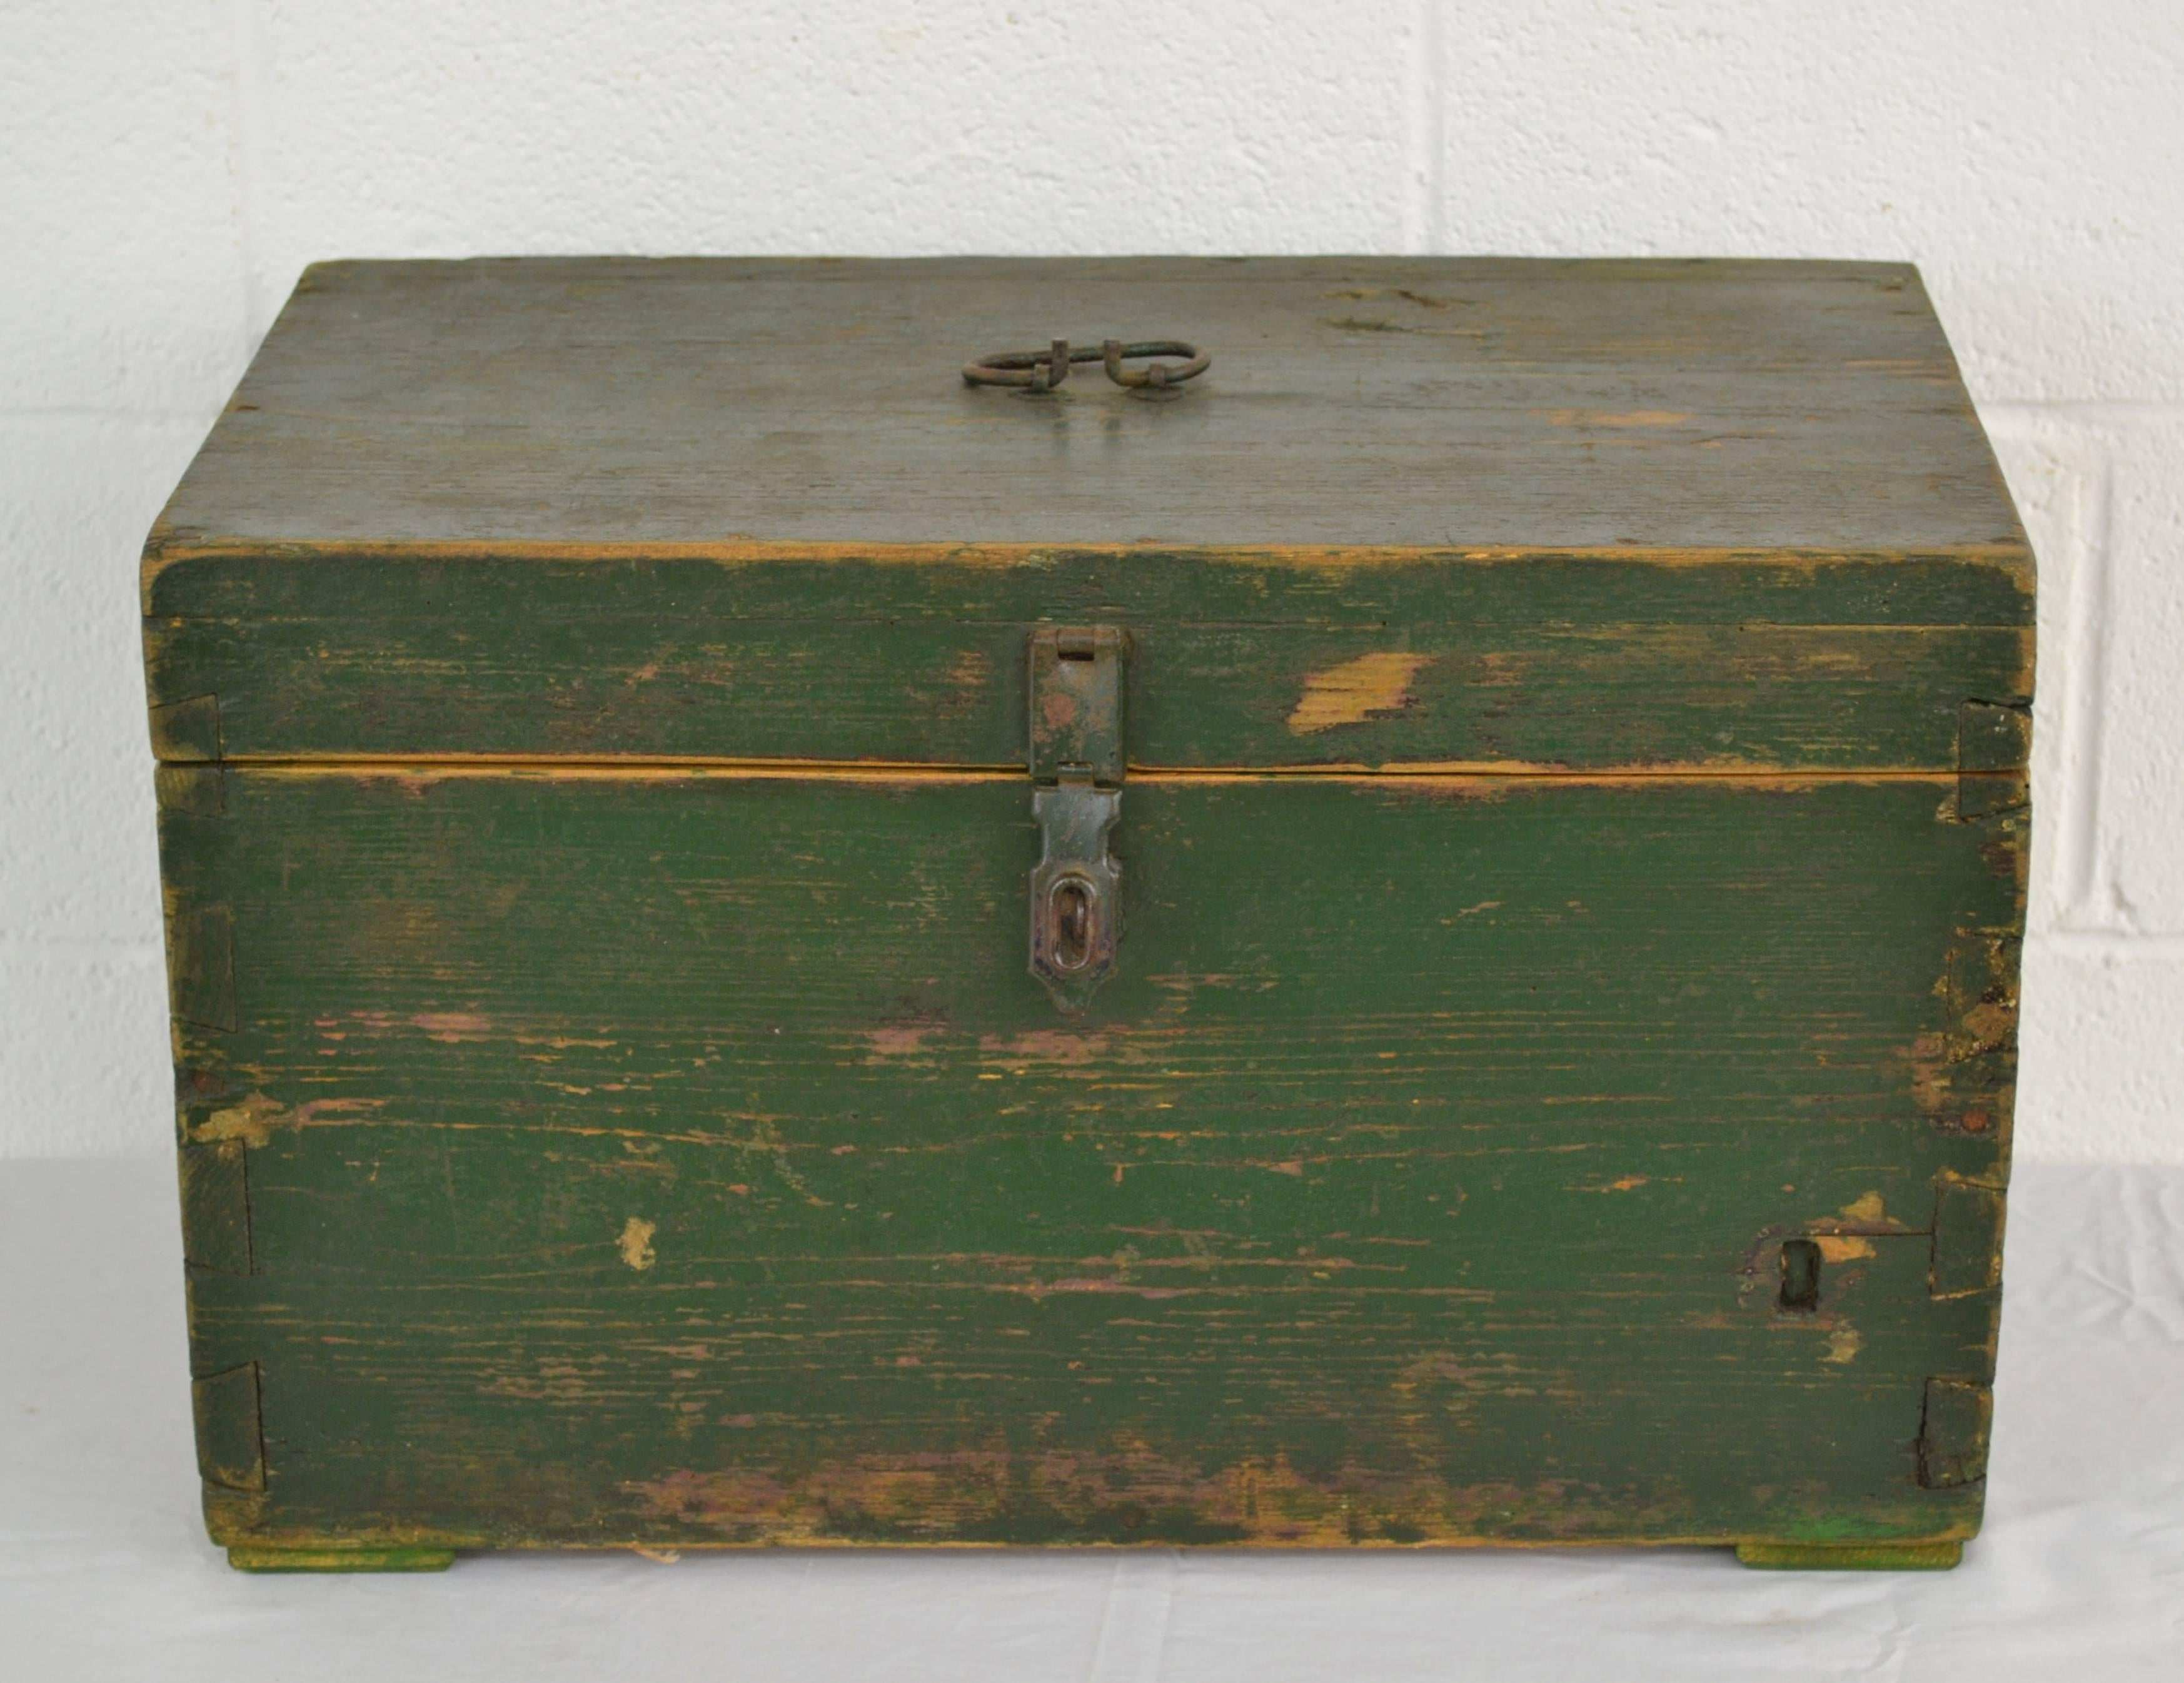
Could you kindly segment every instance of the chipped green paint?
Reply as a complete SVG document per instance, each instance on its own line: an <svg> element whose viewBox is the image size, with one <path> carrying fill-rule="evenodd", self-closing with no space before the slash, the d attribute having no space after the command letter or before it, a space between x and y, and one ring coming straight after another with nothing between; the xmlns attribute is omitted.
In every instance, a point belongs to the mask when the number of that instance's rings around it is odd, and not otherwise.
<svg viewBox="0 0 2184 1683"><path fill-rule="evenodd" d="M1585 555L1478 560L1448 554L1318 570L1267 554L1061 551L912 564L856 556L734 561L639 552L503 559L338 549L306 554L216 554L169 563L153 583L145 633L154 698L218 694L220 738L229 757L436 754L765 758L1004 766L1025 762L1025 627L1039 622L1121 624L1131 638L1129 752L1134 765L1176 766L1457 762L1583 769L1684 765L1748 769L1955 768L1963 698L2029 694L2031 602L2021 566L1966 557L1752 557L1694 566ZM1390 706L1334 707L1329 676L1391 666L1403 676Z"/></svg>
<svg viewBox="0 0 2184 1683"><path fill-rule="evenodd" d="M164 814L167 869L178 893L232 912L239 1027L182 1030L186 1134L248 1142L254 1274L201 1273L192 1295L198 1369L260 1363L269 1485L254 1524L332 1537L357 1528L488 1542L1568 1541L1964 1535L1979 1493L1919 1486L1916 1453L1927 1376L1991 1370L1993 1295L1936 1299L1928 1285L1936 1176L1991 1177L2003 1140L1936 1129L1917 1099L1918 1046L1949 1019L1943 976L1959 931L2011 921L2020 817L1947 822L1948 779L1807 785L1154 778L1134 781L1116 847L1126 861L1123 967L1081 1019L1062 1020L1022 966L1022 885L1036 846L1020 780L234 771L220 813L186 802ZM1825 1268L1819 1313L1786 1314L1773 1301L1783 1236L1868 1234Z"/></svg>
<svg viewBox="0 0 2184 1683"><path fill-rule="evenodd" d="M2032 558L1914 270L1892 265L1272 259L358 264L309 270L146 546L142 605L162 833L196 1411L208 1527L247 1569L430 1569L465 1547L905 1543L1419 1545L1713 1541L1771 1566L1946 1566L1981 1517L2015 1053L2033 619ZM1050 627L1112 627L1127 650L1119 963L1080 1016L1063 1016L1026 966L1033 815L1027 638ZM1155 320L1214 351L1216 371L1165 404L969 391L956 365L1061 304L1080 320Z"/></svg>

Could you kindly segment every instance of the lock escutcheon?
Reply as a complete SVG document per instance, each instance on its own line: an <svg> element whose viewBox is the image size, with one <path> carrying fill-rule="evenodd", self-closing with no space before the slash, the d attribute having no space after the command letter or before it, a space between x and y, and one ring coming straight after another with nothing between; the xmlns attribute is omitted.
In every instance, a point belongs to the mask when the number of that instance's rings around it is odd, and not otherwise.
<svg viewBox="0 0 2184 1683"><path fill-rule="evenodd" d="M1109 850L1110 836L1118 819L1125 761L1123 744L1123 633L1115 627L1041 627L1033 633L1029 649L1030 769L1034 781L1034 816L1040 831L1042 855L1031 876L1029 966L1065 1011L1078 1012L1115 967L1119 935L1119 865Z"/></svg>

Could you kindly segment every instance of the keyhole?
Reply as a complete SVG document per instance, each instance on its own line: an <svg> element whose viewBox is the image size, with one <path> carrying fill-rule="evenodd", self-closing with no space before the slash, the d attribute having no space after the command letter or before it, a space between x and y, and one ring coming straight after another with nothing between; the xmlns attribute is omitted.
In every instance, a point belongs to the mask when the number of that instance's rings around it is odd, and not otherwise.
<svg viewBox="0 0 2184 1683"><path fill-rule="evenodd" d="M1083 967L1090 956L1095 917L1090 885L1080 879L1065 879L1055 886L1050 900L1053 962L1057 969L1073 970Z"/></svg>
<svg viewBox="0 0 2184 1683"><path fill-rule="evenodd" d="M1822 1256L1819 1244L1809 1239L1791 1239L1782 1243L1780 1258L1780 1285L1777 1301L1779 1308L1791 1312L1810 1312L1819 1307Z"/></svg>

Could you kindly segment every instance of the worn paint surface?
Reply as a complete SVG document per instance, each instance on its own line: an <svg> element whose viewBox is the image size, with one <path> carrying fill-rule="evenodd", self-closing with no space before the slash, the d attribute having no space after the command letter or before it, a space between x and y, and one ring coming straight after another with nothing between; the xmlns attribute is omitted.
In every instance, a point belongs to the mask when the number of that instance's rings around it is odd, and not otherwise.
<svg viewBox="0 0 2184 1683"><path fill-rule="evenodd" d="M1914 270L1894 265L1293 259L830 263L538 261L315 268L146 545L143 625L161 816L198 1429L209 1525L252 1568L443 1565L452 1546L896 1542L1341 1545L1736 1541L1770 1563L1947 1563L1981 1513L2015 1054L2032 615L2031 556ZM1112 626L1128 648L1121 967L1081 1017L1061 1018L1025 966L1024 885L1034 856L1026 638L1038 626ZM978 349L1141 312L1214 349L1215 371L1173 403L968 392L954 369Z"/></svg>
<svg viewBox="0 0 2184 1683"><path fill-rule="evenodd" d="M248 1144L255 1273L200 1277L192 1298L199 1370L260 1364L269 1476L264 1495L214 1501L231 1535L489 1541L1182 1541L1289 1542L1961 1535L1975 1521L1977 1489L1921 1489L1916 1450L1927 1378L1991 1372L1994 1296L1935 1298L1928 1282L1936 1175L1996 1175L2005 1137L1936 1128L1919 1100L1919 1045L1950 1019L1936 986L1963 933L2014 922L2021 815L1946 822L1947 779L1769 788L1680 781L1163 779L1133 784L1117 847L1127 861L1124 966L1079 1023L1063 1025L1022 964L1021 884L1036 846L1021 780L205 771L226 798L167 810L166 860L177 896L234 914L239 1028L183 1033L184 1131ZM1781 1238L1828 1234L1820 1311L1788 1315L1772 1301Z"/></svg>
<svg viewBox="0 0 2184 1683"><path fill-rule="evenodd" d="M810 759L1003 766L1026 763L1026 627L1037 622L1121 624L1130 636L1128 755L1137 766L1456 765L1491 769L1955 769L1964 699L2020 699L2031 692L2031 594L2022 555L1724 555L1692 566L1668 556L1394 554L1326 568L1254 552L944 551L912 561L866 553L744 560L630 550L493 558L334 546L305 552L222 552L167 562L153 580L145 638L154 699L214 694L225 757L466 755Z"/></svg>
<svg viewBox="0 0 2184 1683"><path fill-rule="evenodd" d="M1411 704L1410 685L1421 668L1431 663L1431 655L1390 651L1365 655L1306 677L1303 694L1286 722L1293 734L1310 735L1343 725L1362 724L1374 716L1400 712Z"/></svg>

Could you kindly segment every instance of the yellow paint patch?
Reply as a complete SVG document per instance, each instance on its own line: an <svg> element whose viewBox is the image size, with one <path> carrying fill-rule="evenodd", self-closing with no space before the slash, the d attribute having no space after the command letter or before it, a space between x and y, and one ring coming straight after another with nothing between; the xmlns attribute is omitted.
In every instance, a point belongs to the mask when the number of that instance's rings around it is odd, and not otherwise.
<svg viewBox="0 0 2184 1683"><path fill-rule="evenodd" d="M1878 1254L1871 1240L1864 1237L1836 1235L1817 1235L1814 1240L1824 1262L1836 1263L1862 1258L1870 1258Z"/></svg>
<svg viewBox="0 0 2184 1683"><path fill-rule="evenodd" d="M1432 661L1432 655L1389 651L1370 654L1307 677L1304 694L1286 722L1294 735L1312 734L1345 725L1362 722L1375 716L1401 711L1411 704L1410 686L1418 672Z"/></svg>
<svg viewBox="0 0 2184 1683"><path fill-rule="evenodd" d="M1841 1208L1840 1214L1848 1220L1866 1223L1883 1223L1888 1220L1882 1195L1879 1191L1874 1190L1863 1195Z"/></svg>
<svg viewBox="0 0 2184 1683"><path fill-rule="evenodd" d="M1862 1348L1862 1335L1853 1328L1847 1324L1834 1329L1830 1334L1827 1351L1821 1360L1830 1364L1844 1365L1851 1363Z"/></svg>
<svg viewBox="0 0 2184 1683"><path fill-rule="evenodd" d="M632 1217L626 1223L617 1243L623 1262L632 1270L644 1271L654 1266L657 1256L650 1241L657 1229L655 1223Z"/></svg>
<svg viewBox="0 0 2184 1683"><path fill-rule="evenodd" d="M300 1129L318 1120L323 1115L338 1117L382 1109L385 1101L332 1098L313 1101L288 1109L263 1093L253 1093L237 1105L213 1111L206 1118L187 1128L186 1137L190 1144L209 1144L238 1140L248 1146L264 1148L269 1145L276 1129Z"/></svg>
<svg viewBox="0 0 2184 1683"><path fill-rule="evenodd" d="M214 1111L205 1120L189 1129L190 1139L195 1143L213 1143L228 1140L242 1140L246 1145L262 1148L269 1143L274 1129L293 1122L281 1104L263 1094L253 1093L238 1105Z"/></svg>
<svg viewBox="0 0 2184 1683"><path fill-rule="evenodd" d="M427 1013L412 1016L410 1020L411 1025L425 1031L429 1039L452 1045L482 1036L491 1027L490 1020L476 1013Z"/></svg>
<svg viewBox="0 0 2184 1683"><path fill-rule="evenodd" d="M1693 419L1692 412L1646 410L1618 412L1596 410L1560 409L1533 412L1544 417L1552 426L1570 427L1602 426L1620 428L1664 427L1681 425Z"/></svg>

